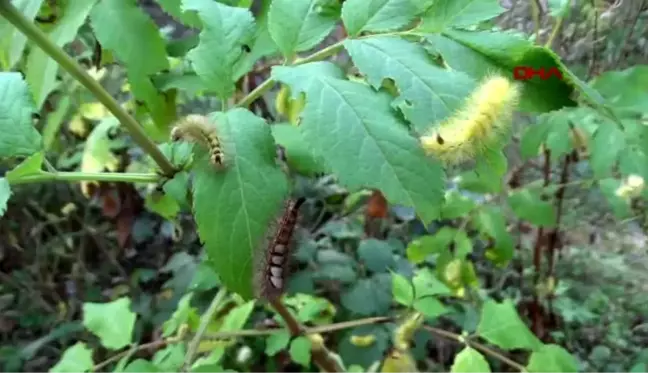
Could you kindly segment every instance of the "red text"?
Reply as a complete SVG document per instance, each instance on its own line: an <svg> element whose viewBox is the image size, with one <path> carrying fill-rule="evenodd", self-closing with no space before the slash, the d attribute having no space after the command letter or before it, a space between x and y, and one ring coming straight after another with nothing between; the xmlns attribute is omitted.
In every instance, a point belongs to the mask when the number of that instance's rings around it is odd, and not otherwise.
<svg viewBox="0 0 648 373"><path fill-rule="evenodd" d="M529 80L537 76L538 77L543 80L547 80L552 77L556 77L561 80L563 79L562 72L556 67L552 67L547 69L543 68L536 68L528 66L516 66L513 70L514 80Z"/></svg>

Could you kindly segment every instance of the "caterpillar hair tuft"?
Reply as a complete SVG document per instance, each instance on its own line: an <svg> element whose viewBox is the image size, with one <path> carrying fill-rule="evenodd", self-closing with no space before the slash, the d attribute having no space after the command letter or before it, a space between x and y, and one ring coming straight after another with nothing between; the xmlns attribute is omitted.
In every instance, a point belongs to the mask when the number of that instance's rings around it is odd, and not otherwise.
<svg viewBox="0 0 648 373"><path fill-rule="evenodd" d="M420 137L421 146L427 154L434 156L446 164L456 164L473 159L491 146L495 144L508 127L514 109L518 102L521 93L517 84L504 77L496 75L491 75L484 80L468 98L461 109L439 125Z"/></svg>
<svg viewBox="0 0 648 373"><path fill-rule="evenodd" d="M268 300L277 299L283 294L287 280L288 263L293 243L293 233L297 224L299 213L299 209L304 200L300 199L290 199L286 201L278 218L273 221L268 229L257 264L255 271L255 281L254 281L257 298L264 300Z"/></svg>
<svg viewBox="0 0 648 373"><path fill-rule="evenodd" d="M208 117L195 114L191 114L178 121L171 131L171 141L178 141L183 140L188 142L197 143L208 149L210 156L210 163L219 170L226 168L227 164L222 148L221 141L217 133L217 129Z"/></svg>

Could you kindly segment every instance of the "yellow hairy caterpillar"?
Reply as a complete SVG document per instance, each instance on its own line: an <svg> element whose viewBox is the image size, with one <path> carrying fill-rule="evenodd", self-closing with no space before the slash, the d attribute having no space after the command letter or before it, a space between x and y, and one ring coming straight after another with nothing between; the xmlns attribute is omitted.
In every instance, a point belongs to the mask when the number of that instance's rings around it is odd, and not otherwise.
<svg viewBox="0 0 648 373"><path fill-rule="evenodd" d="M433 155L446 164L458 164L476 157L495 143L508 127L514 108L518 102L521 93L519 88L515 83L504 77L493 75L486 78L468 98L461 109L439 125L420 137L421 146L427 154Z"/></svg>
<svg viewBox="0 0 648 373"><path fill-rule="evenodd" d="M259 299L266 300L276 299L282 295L284 291L285 284L287 280L287 269L288 261L293 242L293 233L298 221L299 209L304 200L300 199L290 199L285 202L279 218L271 223L266 235L263 247L264 252L260 255L255 272L255 286L256 294Z"/></svg>
<svg viewBox="0 0 648 373"><path fill-rule="evenodd" d="M182 140L199 144L208 149L210 156L210 162L218 169L224 169L227 165L222 149L220 140L217 134L216 128L207 117L201 115L191 114L182 119L176 123L171 132L171 137L172 141L177 141Z"/></svg>

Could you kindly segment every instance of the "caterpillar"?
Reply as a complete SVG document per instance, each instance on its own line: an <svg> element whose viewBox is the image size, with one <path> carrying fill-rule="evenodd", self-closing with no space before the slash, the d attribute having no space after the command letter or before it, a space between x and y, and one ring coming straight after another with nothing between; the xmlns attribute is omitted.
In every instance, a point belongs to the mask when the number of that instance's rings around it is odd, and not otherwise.
<svg viewBox="0 0 648 373"><path fill-rule="evenodd" d="M190 114L176 123L171 132L171 141L177 141L182 140L200 144L209 150L210 158L210 163L219 170L223 169L227 166L225 157L222 150L221 141L217 134L216 128L207 117L195 114Z"/></svg>
<svg viewBox="0 0 648 373"><path fill-rule="evenodd" d="M474 158L496 143L499 138L508 127L514 108L518 102L521 93L518 85L503 76L491 75L485 79L466 100L462 108L439 125L420 137L420 145L426 153L434 156L446 164L457 164Z"/></svg>
<svg viewBox="0 0 648 373"><path fill-rule="evenodd" d="M293 243L292 239L294 230L298 220L299 213L299 209L304 200L300 198L298 199L290 199L285 202L280 216L271 223L266 235L262 248L264 251L260 256L256 270L255 289L257 293L257 298L264 300L271 300L280 297L283 293L286 281L288 261L291 247Z"/></svg>

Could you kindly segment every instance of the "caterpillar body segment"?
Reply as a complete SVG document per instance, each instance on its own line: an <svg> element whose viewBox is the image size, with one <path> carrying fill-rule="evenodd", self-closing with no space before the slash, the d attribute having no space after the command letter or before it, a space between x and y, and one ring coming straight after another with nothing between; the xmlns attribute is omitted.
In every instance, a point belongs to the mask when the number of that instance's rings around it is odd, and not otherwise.
<svg viewBox="0 0 648 373"><path fill-rule="evenodd" d="M287 280L287 272L289 259L293 243L293 234L298 221L299 209L304 200L302 199L290 199L285 202L282 210L278 218L271 223L267 233L265 241L261 249L260 255L255 273L255 288L258 298L264 300L269 300L276 299L283 294Z"/></svg>
<svg viewBox="0 0 648 373"><path fill-rule="evenodd" d="M201 115L191 114L177 122L176 126L171 130L171 141L185 141L199 144L209 151L209 161L217 170L224 170L227 166L227 160L222 149L222 144L217 132L215 125L210 122L209 118Z"/></svg>
<svg viewBox="0 0 648 373"><path fill-rule="evenodd" d="M507 130L513 111L519 100L520 94L520 89L515 83L504 77L496 75L492 75L484 80L468 98L461 109L439 125L420 137L421 146L427 154L434 156L446 164L458 164L476 157L495 144Z"/></svg>

